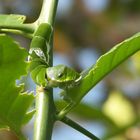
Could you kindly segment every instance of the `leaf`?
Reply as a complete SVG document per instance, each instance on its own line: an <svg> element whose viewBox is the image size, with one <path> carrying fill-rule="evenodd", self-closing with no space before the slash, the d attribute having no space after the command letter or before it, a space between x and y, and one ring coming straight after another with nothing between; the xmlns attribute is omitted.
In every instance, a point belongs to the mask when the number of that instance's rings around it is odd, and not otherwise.
<svg viewBox="0 0 140 140"><path fill-rule="evenodd" d="M22 122L24 124L28 123L32 118L34 114L36 111L34 108L33 110L32 110L29 112L27 112Z"/></svg>
<svg viewBox="0 0 140 140"><path fill-rule="evenodd" d="M109 73L115 68L119 65L129 57L139 50L140 48L140 33L137 33L137 34L117 45L108 52L100 57L97 61L95 65L92 66L83 79L82 79L80 84L75 87L68 89L67 94L67 95L71 100L73 102L72 105L69 106L69 109L74 107L71 106L74 106L80 102L83 97L87 94L90 89L91 89L100 81Z"/></svg>
<svg viewBox="0 0 140 140"><path fill-rule="evenodd" d="M116 91L112 91L109 95L109 96L108 100L104 103L103 108L104 113L111 119L115 122L117 126L122 127L126 126L130 124L135 121L136 117L136 116L133 106L130 101L125 98L120 92Z"/></svg>
<svg viewBox="0 0 140 140"><path fill-rule="evenodd" d="M0 26L5 25L16 25L21 24L25 21L26 17L23 15L18 15L12 14L8 15L4 14L6 15L3 14L1 15L0 16Z"/></svg>
<svg viewBox="0 0 140 140"><path fill-rule="evenodd" d="M24 49L20 48L18 44L11 38L7 36L2 34L1 36L0 34L0 126L4 126L13 131L14 131L17 136L24 140L25 139L21 132L21 128L23 124L28 116L27 110L28 110L34 98L33 94L21 93L23 86L18 86L18 88L15 84L17 78L18 80L21 76L26 74L26 70L27 64L25 61L26 56L27 58L27 53Z"/></svg>

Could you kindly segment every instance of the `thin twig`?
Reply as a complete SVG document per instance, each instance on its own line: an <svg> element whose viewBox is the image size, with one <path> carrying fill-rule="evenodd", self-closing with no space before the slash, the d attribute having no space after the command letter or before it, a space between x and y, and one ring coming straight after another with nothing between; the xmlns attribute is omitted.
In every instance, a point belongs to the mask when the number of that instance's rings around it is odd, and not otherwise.
<svg viewBox="0 0 140 140"><path fill-rule="evenodd" d="M78 124L72 120L65 116L65 117L60 120L61 121L71 127L85 135L93 140L101 140L98 138L93 134Z"/></svg>

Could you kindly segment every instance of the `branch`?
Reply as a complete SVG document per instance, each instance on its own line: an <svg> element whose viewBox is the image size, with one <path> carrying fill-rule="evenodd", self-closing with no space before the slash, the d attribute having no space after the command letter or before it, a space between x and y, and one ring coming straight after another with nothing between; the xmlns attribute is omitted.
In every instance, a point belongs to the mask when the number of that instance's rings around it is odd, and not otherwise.
<svg viewBox="0 0 140 140"><path fill-rule="evenodd" d="M22 24L8 25L0 25L0 29L7 29L8 30L9 29L22 31L23 32L32 34L34 32L35 28L35 24L33 23L29 24Z"/></svg>
<svg viewBox="0 0 140 140"><path fill-rule="evenodd" d="M34 140L51 140L53 126L54 124L56 111L55 109L53 97L53 93L52 89L44 89L41 87L40 86L38 91L37 89L36 106L36 114L34 132ZM55 17L58 0L43 0L43 3L40 15L38 19L34 24L37 25L36 28L42 23L48 23L52 26L53 26ZM49 66L52 66L53 58L53 34L51 38L51 39L48 45L49 54L48 54L50 59L49 62Z"/></svg>
<svg viewBox="0 0 140 140"><path fill-rule="evenodd" d="M93 140L101 140L98 138L93 134L78 124L72 120L65 116L65 117L60 120L61 121L71 127L85 135Z"/></svg>
<svg viewBox="0 0 140 140"><path fill-rule="evenodd" d="M42 87L37 87L36 104L36 114L34 130L34 140L51 140L51 138L53 126L55 119L54 120L55 109L53 100L52 91L50 90L46 90Z"/></svg>
<svg viewBox="0 0 140 140"><path fill-rule="evenodd" d="M0 33L11 33L15 34L22 35L30 39L34 36L33 35L19 30L7 29L0 29Z"/></svg>
<svg viewBox="0 0 140 140"><path fill-rule="evenodd" d="M55 18L56 12L58 1L59 0L44 0L43 3L39 18L37 19L39 20L35 21L41 23L46 22L52 25L54 24L54 20Z"/></svg>

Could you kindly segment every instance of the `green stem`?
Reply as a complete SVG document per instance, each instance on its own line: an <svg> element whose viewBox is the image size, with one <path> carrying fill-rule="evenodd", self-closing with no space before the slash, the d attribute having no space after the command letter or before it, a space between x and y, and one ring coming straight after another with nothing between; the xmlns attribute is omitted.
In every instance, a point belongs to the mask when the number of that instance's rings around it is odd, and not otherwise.
<svg viewBox="0 0 140 140"><path fill-rule="evenodd" d="M66 124L78 131L85 135L93 140L101 140L87 130L72 120L67 117L65 117L61 120L59 120Z"/></svg>
<svg viewBox="0 0 140 140"><path fill-rule="evenodd" d="M68 112L70 112L73 107L77 105L74 103L70 103L60 111L56 116L58 120L60 120L64 118Z"/></svg>
<svg viewBox="0 0 140 140"><path fill-rule="evenodd" d="M32 24L24 24L10 25L0 25L0 29L10 29L15 30L13 29L17 30L22 31L26 33L33 33L35 29L35 27L34 23Z"/></svg>
<svg viewBox="0 0 140 140"><path fill-rule="evenodd" d="M42 87L41 87L40 86L38 91L37 89L36 106L36 114L34 132L34 140L51 140L52 132L55 119L56 110L55 109L53 97L53 93L52 89L43 89L42 91ZM38 19L34 24L38 26L35 27L37 27L42 23L48 23L53 26L55 17L58 0L43 0L43 3L40 15ZM52 66L53 58L53 35L52 35L48 50L49 50L49 58L50 58L49 62L49 66ZM40 91L40 87L41 89Z"/></svg>
<svg viewBox="0 0 140 140"><path fill-rule="evenodd" d="M43 0L43 3L41 12L39 17L37 21L40 23L38 24L45 22L46 22L52 25L54 24L54 20L55 18L56 12L58 1L59 0Z"/></svg>
<svg viewBox="0 0 140 140"><path fill-rule="evenodd" d="M19 30L7 29L0 29L0 33L11 33L21 35L31 39L33 36L33 34L30 34Z"/></svg>
<svg viewBox="0 0 140 140"><path fill-rule="evenodd" d="M39 87L37 88L36 103L36 114L34 130L35 130L34 133L34 140L51 140L53 125L55 120L54 117L55 113L55 109L53 99L53 97L51 93L53 91L49 90L46 90L41 87Z"/></svg>

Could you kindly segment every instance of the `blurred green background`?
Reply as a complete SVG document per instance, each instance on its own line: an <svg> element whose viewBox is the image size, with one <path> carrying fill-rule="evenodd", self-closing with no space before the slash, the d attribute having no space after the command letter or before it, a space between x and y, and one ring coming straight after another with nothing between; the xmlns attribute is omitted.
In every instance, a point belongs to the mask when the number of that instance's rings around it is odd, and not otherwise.
<svg viewBox="0 0 140 140"><path fill-rule="evenodd" d="M55 26L54 49L54 65L61 64L65 64L72 67L80 72L95 63L99 56L106 52L116 44L140 31L140 0L59 0ZM110 74L92 90L89 93L82 101L80 105L71 112L69 116L93 133L104 140L140 140L140 99L140 51L122 64ZM42 0L0 0L0 13L8 13L23 14L27 16L27 22L32 22L36 20L39 14L42 3ZM53 140L87 140L89 139L78 132L59 122L55 124L55 129L53 133ZM0 133L0 140L17 140L14 135L8 132L2 131ZM32 140L33 120L29 124L23 128L23 132ZM54 89L57 108L61 108L65 105L57 93L60 89ZM20 36L13 36L25 47L28 49L30 41ZM23 79L27 81L27 90L34 90L35 86L29 77Z"/></svg>

